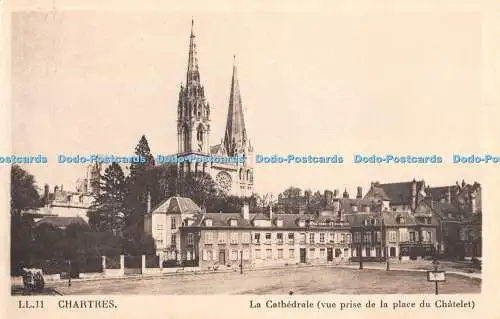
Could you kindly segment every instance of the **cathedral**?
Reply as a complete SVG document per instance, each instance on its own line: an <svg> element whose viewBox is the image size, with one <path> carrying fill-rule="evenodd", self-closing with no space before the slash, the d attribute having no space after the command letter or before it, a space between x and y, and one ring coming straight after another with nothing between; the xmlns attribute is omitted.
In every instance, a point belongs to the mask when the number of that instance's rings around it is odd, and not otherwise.
<svg viewBox="0 0 500 319"><path fill-rule="evenodd" d="M210 124L211 107L205 96L204 88L201 82L197 56L194 29L194 21L192 21L190 38L186 79L186 83L181 85L178 100L177 128L178 144L178 157L191 155L207 157L220 156L232 157L241 156L245 158L245 163L218 163L210 161L205 162L186 162L178 164L180 173L196 173L203 172L209 174L219 187L231 195L245 197L253 195L254 186L253 148L246 132L242 103L237 76L236 62L234 62L232 76L225 133L219 144L211 145L210 140L211 122Z"/></svg>

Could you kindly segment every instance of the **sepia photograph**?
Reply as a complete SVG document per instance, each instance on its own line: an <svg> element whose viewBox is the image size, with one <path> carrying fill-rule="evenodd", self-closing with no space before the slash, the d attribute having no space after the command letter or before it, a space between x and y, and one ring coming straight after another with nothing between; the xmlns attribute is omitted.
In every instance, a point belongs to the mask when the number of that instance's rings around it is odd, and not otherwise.
<svg viewBox="0 0 500 319"><path fill-rule="evenodd" d="M211 298L222 294L244 297L245 311L262 308L305 308L344 311L367 308L402 310L408 307L472 311L485 290L485 262L496 256L483 245L483 209L491 227L495 212L489 210L495 171L500 163L500 153L486 137L489 120L484 102L484 18L475 10L440 10L386 7L315 6L314 2L290 7L250 2L242 7L179 5L156 10L124 5L116 10L79 10L60 1L48 1L41 10L16 9L9 13L10 91L10 151L0 151L0 168L7 170L10 213L7 227L10 295L18 311L126 308L121 296L140 296L171 304L176 296ZM385 304L384 295L397 300ZM411 297L420 303L410 307ZM422 295L432 299L428 305ZM338 299L302 299L310 297Z"/></svg>

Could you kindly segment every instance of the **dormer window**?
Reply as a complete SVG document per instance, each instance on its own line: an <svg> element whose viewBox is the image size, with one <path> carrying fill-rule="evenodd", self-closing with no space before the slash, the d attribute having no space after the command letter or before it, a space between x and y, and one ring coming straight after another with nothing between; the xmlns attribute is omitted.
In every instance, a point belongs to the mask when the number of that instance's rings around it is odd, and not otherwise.
<svg viewBox="0 0 500 319"><path fill-rule="evenodd" d="M277 227L283 227L283 220L278 219L276 222Z"/></svg>
<svg viewBox="0 0 500 319"><path fill-rule="evenodd" d="M205 226L210 227L212 226L212 220L210 219L206 219L205 222Z"/></svg>
<svg viewBox="0 0 500 319"><path fill-rule="evenodd" d="M235 219L231 219L230 222L230 226L234 227L237 226L237 220Z"/></svg>

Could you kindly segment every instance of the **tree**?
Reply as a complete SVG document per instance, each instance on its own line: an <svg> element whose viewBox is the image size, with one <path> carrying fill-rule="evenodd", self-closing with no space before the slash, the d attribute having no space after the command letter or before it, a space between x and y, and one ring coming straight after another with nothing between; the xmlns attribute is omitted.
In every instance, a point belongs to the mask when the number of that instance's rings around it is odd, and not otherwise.
<svg viewBox="0 0 500 319"><path fill-rule="evenodd" d="M144 220L144 214L146 213L148 193L158 188L158 180L154 178L154 174L150 174L155 165L155 162L145 135L142 135L135 149L135 155L145 160L144 162L132 163L130 167L130 174L127 180L127 192L126 205L129 209L129 214L126 221L127 227L127 237L130 237L131 241L133 237L137 237L142 233Z"/></svg>
<svg viewBox="0 0 500 319"><path fill-rule="evenodd" d="M106 168L104 175L101 176L100 191L97 195L95 203L92 208L88 213L89 223L94 230L103 231L109 231L118 234L122 233L124 222L124 217L126 216L127 212L125 205L126 189L125 177L122 169L118 163L115 162Z"/></svg>
<svg viewBox="0 0 500 319"><path fill-rule="evenodd" d="M38 192L34 176L30 174L19 166L14 164L11 168L11 213L20 213L22 210L41 207L43 203Z"/></svg>
<svg viewBox="0 0 500 319"><path fill-rule="evenodd" d="M35 209L39 207L43 204L37 189L35 177L17 165L12 165L11 170L11 205L10 209L11 221L11 229L10 233L11 239L11 274L18 274L22 263L28 263L32 259L31 234L31 227L33 223L32 218L23 216L22 212L28 209Z"/></svg>

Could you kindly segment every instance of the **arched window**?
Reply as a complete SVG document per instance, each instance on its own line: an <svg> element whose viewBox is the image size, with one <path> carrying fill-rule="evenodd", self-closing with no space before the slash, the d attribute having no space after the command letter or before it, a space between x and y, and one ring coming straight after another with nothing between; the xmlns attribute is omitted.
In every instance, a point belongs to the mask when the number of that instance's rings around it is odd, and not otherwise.
<svg viewBox="0 0 500 319"><path fill-rule="evenodd" d="M244 169L240 168L239 173L239 179L242 180L243 180L244 176L243 175L243 170Z"/></svg>
<svg viewBox="0 0 500 319"><path fill-rule="evenodd" d="M251 173L251 171L249 170L247 170L246 174L246 178L249 182L250 181Z"/></svg>
<svg viewBox="0 0 500 319"><path fill-rule="evenodd" d="M200 124L197 129L197 151L201 152L203 151L204 137L204 130L202 125Z"/></svg>
<svg viewBox="0 0 500 319"><path fill-rule="evenodd" d="M185 152L189 152L190 150L190 142L189 133L189 129L187 125L184 125L182 135L184 148L183 151Z"/></svg>
<svg viewBox="0 0 500 319"><path fill-rule="evenodd" d="M203 128L200 124L200 126L198 126L197 133L197 141L199 142L203 142Z"/></svg>

